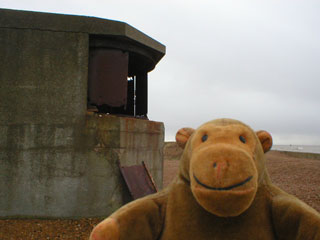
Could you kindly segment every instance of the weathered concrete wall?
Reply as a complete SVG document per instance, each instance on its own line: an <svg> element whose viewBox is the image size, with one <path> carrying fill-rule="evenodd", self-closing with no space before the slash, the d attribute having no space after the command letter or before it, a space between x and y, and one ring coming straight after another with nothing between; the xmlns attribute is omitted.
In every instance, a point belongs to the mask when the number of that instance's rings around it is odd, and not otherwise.
<svg viewBox="0 0 320 240"><path fill-rule="evenodd" d="M111 159L115 162L124 166L128 166L140 164L144 161L152 175L158 188L162 189L163 171L163 157L164 135L164 127L163 123L139 119L122 117L118 117L110 115L105 115L92 114L87 115L85 132L86 130L86 145L89 149L90 154L98 155L102 153L107 153L104 158ZM117 167L117 172L119 171ZM127 188L125 192L127 193Z"/></svg>
<svg viewBox="0 0 320 240"><path fill-rule="evenodd" d="M149 121L110 116L86 115L87 78L88 64L88 34L80 33L23 29L12 29L0 28L0 47L0 62L0 217L26 216L31 217L83 217L108 215L128 200L128 193L118 167L118 161L123 165L137 164L144 160L151 171L158 186L162 186L162 168L163 124Z"/></svg>
<svg viewBox="0 0 320 240"><path fill-rule="evenodd" d="M0 104L0 123L5 123L18 125L29 124L62 124L73 123L78 120L80 116L84 116L86 109L86 95L87 87L88 53L88 36L85 34L29 30L8 29L0 28L0 70L0 79L1 81L0 92L1 99Z"/></svg>

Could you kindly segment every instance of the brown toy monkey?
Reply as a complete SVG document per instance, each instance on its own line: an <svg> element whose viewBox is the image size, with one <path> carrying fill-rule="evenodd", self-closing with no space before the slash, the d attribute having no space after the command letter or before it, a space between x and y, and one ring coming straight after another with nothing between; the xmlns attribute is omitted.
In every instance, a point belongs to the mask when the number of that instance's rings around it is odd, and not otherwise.
<svg viewBox="0 0 320 240"><path fill-rule="evenodd" d="M176 135L176 141L184 150L181 160L179 173L175 180L165 189L160 192L134 201L124 206L110 216L95 227L90 236L90 240L212 240L231 239L246 240L260 239L265 240L278 239L299 240L320 240L320 214L316 211L295 197L284 192L271 183L266 169L264 153L270 150L272 143L272 139L269 133L262 131L255 132L249 127L239 121L228 119L219 119L204 124L196 130L189 128L180 129Z"/></svg>

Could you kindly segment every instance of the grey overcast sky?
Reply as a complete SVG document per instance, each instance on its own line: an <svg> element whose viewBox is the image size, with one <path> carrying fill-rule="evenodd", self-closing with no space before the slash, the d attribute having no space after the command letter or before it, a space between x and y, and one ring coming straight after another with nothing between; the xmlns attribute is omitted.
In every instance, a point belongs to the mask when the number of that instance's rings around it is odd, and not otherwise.
<svg viewBox="0 0 320 240"><path fill-rule="evenodd" d="M166 55L149 75L149 119L164 122L166 130L166 140L174 140L175 133L179 128L188 126L195 128L208 120L224 117L238 119L249 125L256 130L265 129L273 135L274 144L307 144L320 145L320 0L164 0L160 1L144 0L93 0L89 1L79 0L0 0L0 8L5 8L93 16L126 22L167 46Z"/></svg>

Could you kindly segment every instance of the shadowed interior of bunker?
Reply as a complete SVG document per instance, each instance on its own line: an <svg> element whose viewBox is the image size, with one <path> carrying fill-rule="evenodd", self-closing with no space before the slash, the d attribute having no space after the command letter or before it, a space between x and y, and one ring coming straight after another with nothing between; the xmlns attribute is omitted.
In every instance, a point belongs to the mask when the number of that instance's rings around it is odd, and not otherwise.
<svg viewBox="0 0 320 240"><path fill-rule="evenodd" d="M148 94L147 90L148 72L153 69L155 64L145 51L138 45L124 38L94 35L91 35L89 41L90 44L89 53L88 88L88 111L96 111L100 113L104 113L131 116L147 119L148 103Z"/></svg>

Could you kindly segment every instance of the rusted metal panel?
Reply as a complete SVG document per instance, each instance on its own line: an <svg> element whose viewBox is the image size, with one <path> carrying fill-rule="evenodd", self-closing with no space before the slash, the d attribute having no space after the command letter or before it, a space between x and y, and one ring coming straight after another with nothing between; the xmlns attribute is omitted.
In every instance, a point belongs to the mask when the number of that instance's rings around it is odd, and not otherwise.
<svg viewBox="0 0 320 240"><path fill-rule="evenodd" d="M151 174L146 165L144 161L142 161L142 163L149 177L149 179L150 179L155 190L157 193L158 190L154 181Z"/></svg>
<svg viewBox="0 0 320 240"><path fill-rule="evenodd" d="M126 166L120 166L120 169L126 183L128 187L130 193L134 200L143 197L147 195L152 194L157 192L157 189L155 184L144 162L142 162L143 164L142 165Z"/></svg>
<svg viewBox="0 0 320 240"><path fill-rule="evenodd" d="M90 49L89 66L89 74L88 95L90 104L99 106L106 105L110 107L119 107L127 105L127 88L128 66L129 56L128 52L124 52L120 50L107 49L103 48L98 48L94 49Z"/></svg>

